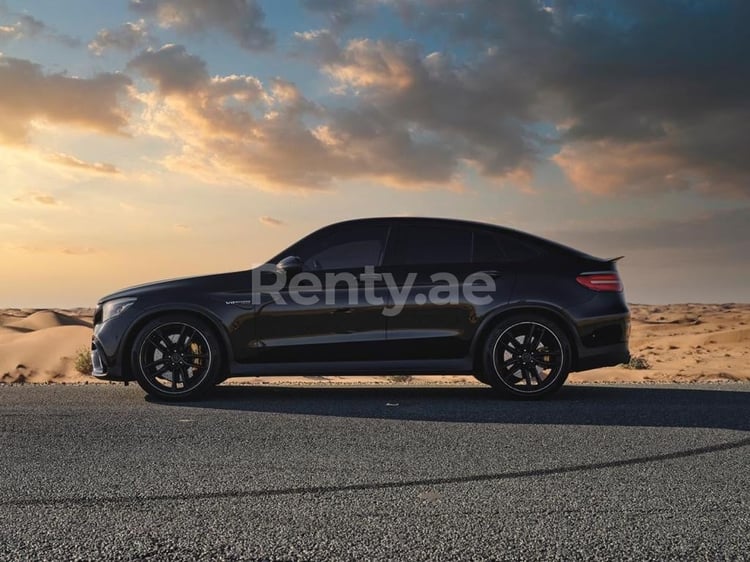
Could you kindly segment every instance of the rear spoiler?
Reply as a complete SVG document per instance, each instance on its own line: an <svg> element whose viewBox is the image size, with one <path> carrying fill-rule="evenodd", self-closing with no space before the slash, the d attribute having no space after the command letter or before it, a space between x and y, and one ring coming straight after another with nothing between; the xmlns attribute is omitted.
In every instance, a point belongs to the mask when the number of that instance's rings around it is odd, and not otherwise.
<svg viewBox="0 0 750 562"><path fill-rule="evenodd" d="M625 257L624 254L623 256L613 257L615 258L610 258L605 261L607 261L611 263L614 263L620 260Z"/></svg>

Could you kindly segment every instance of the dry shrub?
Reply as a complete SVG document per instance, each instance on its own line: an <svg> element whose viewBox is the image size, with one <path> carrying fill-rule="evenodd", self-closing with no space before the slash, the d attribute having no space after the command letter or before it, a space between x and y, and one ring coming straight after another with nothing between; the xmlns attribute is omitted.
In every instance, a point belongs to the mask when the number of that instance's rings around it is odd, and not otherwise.
<svg viewBox="0 0 750 562"><path fill-rule="evenodd" d="M93 371L93 367L91 359L90 350L86 348L79 348L76 352L74 359L74 366L77 371L82 374L87 375L91 375Z"/></svg>

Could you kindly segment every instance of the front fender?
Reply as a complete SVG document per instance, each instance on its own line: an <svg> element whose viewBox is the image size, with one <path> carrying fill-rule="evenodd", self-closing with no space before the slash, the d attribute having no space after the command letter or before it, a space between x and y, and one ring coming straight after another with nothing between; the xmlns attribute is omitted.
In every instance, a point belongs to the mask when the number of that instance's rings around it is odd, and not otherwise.
<svg viewBox="0 0 750 562"><path fill-rule="evenodd" d="M172 313L184 313L193 314L210 324L215 330L223 346L222 355L224 367L228 368L231 346L227 330L220 317L208 308L199 304L179 302L168 302L156 304L145 309L131 322L124 335L117 357L117 363L121 366L126 365L129 360L128 354L138 332L147 322L163 314ZM134 376L130 373L123 370L121 374L123 380L134 380Z"/></svg>

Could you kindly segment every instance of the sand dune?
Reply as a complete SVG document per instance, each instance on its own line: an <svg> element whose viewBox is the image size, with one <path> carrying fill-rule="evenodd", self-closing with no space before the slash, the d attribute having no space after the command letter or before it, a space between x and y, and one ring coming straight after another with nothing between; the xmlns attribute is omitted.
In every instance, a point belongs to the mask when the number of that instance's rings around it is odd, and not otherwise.
<svg viewBox="0 0 750 562"><path fill-rule="evenodd" d="M43 310L32 314L19 320L12 321L3 326L7 328L18 328L29 331L35 331L64 326L85 326L92 329L91 323L77 317L50 310Z"/></svg>
<svg viewBox="0 0 750 562"><path fill-rule="evenodd" d="M92 330L84 325L60 325L13 335L3 333L7 328L0 331L0 382L32 382L65 381L76 382L82 380L82 376L76 372L73 363L75 354L78 349L89 349Z"/></svg>
<svg viewBox="0 0 750 562"><path fill-rule="evenodd" d="M630 346L632 354L642 358L650 366L646 370L617 367L571 374L570 382L666 382L673 381L682 382L750 380L750 304L681 304L677 305L631 305L633 319ZM91 309L60 310L0 309L0 383L27 382L95 382L94 378L81 375L74 370L73 359L78 349L88 349L91 336ZM269 378L243 379L257 384L298 383L392 384L395 379L383 377L301 377L293 379ZM409 377L409 384L444 384L475 381L470 377L419 377Z"/></svg>

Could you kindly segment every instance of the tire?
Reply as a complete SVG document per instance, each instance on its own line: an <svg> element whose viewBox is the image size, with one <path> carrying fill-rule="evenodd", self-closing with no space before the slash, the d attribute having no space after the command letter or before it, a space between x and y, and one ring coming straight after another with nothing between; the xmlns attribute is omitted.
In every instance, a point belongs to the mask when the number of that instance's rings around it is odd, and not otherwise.
<svg viewBox="0 0 750 562"><path fill-rule="evenodd" d="M220 343L213 330L206 322L187 314L176 313L159 316L142 327L135 338L131 353L131 364L138 383L150 396L167 401L175 401L195 399L204 395L213 387L220 378L221 368L221 350Z"/></svg>
<svg viewBox="0 0 750 562"><path fill-rule="evenodd" d="M571 367L571 348L569 340L564 331L555 322L544 316L530 313L508 317L496 325L488 336L483 348L481 381L483 379L502 395L510 397L526 399L537 399L552 394L562 386L567 378Z"/></svg>

